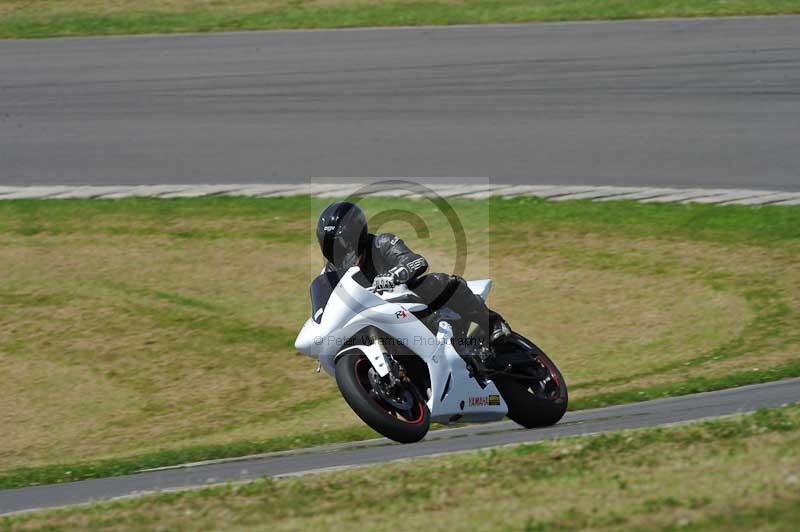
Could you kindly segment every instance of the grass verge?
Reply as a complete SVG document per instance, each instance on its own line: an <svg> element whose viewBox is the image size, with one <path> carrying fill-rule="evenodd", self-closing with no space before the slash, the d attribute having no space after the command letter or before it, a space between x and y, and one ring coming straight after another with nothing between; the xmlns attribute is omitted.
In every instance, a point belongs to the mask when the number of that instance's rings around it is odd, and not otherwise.
<svg viewBox="0 0 800 532"><path fill-rule="evenodd" d="M0 38L36 38L62 36L221 31L271 29L328 28L378 26L443 25L478 23L516 23L520 22L669 17L768 15L800 13L800 3L796 0L673 0L666 2L658 0L564 0L560 1L544 0L435 0L421 1L392 0L384 1L362 0L270 0L266 1L240 0L221 2L214 0L174 0L166 1L146 0L134 3L87 0L35 0L29 1L11 0L0 3Z"/></svg>
<svg viewBox="0 0 800 532"><path fill-rule="evenodd" d="M191 463L201 461L246 456L255 454L316 446L347 441L359 441L380 436L366 426L345 429L283 437L277 437L264 441L242 441L229 444L206 445L170 450L166 450L124 459L112 459L103 461L53 465L9 470L0 479L0 490L30 486L62 483L95 478L103 478L131 474L147 469Z"/></svg>
<svg viewBox="0 0 800 532"><path fill-rule="evenodd" d="M394 530L400 520L408 527L428 527L458 530L535 530L592 529L669 530L688 527L693 530L757 529L794 530L800 514L800 456L796 451L800 442L800 406L792 406L745 415L678 426L619 432L380 465L362 469L283 480L262 480L248 484L210 488L195 491L143 497L133 500L36 513L0 519L1 530L79 529L118 530L161 528L175 530L267 528L271 530L346 529Z"/></svg>
<svg viewBox="0 0 800 532"><path fill-rule="evenodd" d="M324 199L299 198L84 201L0 201L0 300L5 318L0 324L0 386L4 391L0 420L8 428L0 454L0 487L7 488L129 473L140 469L375 436L347 409L331 379L313 373L314 362L294 354L291 341L308 313L307 284L320 266L311 231ZM800 208L577 202L551 203L529 198L451 201L470 239L468 277L492 276L496 282L490 303L555 358L571 387L572 408L583 408L729 387L799 375L800 317ZM423 218L431 233L418 236L403 222L392 222L381 229L400 233L440 271L451 268L452 235L426 202L372 199L363 203L369 215L403 208Z"/></svg>

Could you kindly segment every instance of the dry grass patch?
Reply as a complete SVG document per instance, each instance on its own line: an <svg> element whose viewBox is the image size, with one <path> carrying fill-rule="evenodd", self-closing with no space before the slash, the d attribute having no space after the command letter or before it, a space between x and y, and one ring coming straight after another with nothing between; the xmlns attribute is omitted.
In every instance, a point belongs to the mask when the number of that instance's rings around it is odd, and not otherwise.
<svg viewBox="0 0 800 532"><path fill-rule="evenodd" d="M536 270L526 281L516 280L497 290L503 295L496 300L496 307L513 309L507 315L514 327L529 335L558 360L572 383L577 384L602 378L610 379L649 372L668 362L690 360L712 349L727 338L738 337L754 314L743 298L733 294L717 293L703 283L688 281L678 276L662 277L639 276L620 272L545 266Z"/></svg>
<svg viewBox="0 0 800 532"><path fill-rule="evenodd" d="M800 273L797 250L738 245L734 246L674 239L638 238L563 230L537 234L505 254L518 254L513 260L497 257L495 275L510 280L497 286L496 306L514 309L508 316L558 359L578 398L639 387L679 382L689 377L707 377L742 369L763 368L798 359L799 330L791 325L800 321ZM536 249L535 253L522 253L521 248ZM784 329L784 334L774 334L777 325Z"/></svg>
<svg viewBox="0 0 800 532"><path fill-rule="evenodd" d="M341 400L332 378L313 373L314 362L295 353L291 341L308 314L307 285L321 264L310 233L324 200L215 198L182 201L12 202L0 205L0 301L5 317L0 323L0 387L10 399L0 403L0 423L8 427L0 454L0 473L17 467L135 456L150 452L284 438L284 447L296 438L363 426ZM536 219L582 208L567 205L535 204L508 219L488 218L485 203L454 202L471 243L466 277L492 276L496 283L490 301L515 327L541 345L561 366L576 401L660 385L678 385L694 376L721 378L736 371L767 370L798 360L800 309L800 249L791 237L779 245L721 242L679 236L651 236L678 221L660 220L631 236L631 226L604 226L593 213L579 222ZM381 229L399 232L412 247L427 256L434 271L452 269L453 241L447 225L426 202L366 201L368 215L390 207L410 209L430 222L430 238L416 236L405 224L394 222ZM681 207L668 206L656 213L680 212ZM503 215L519 204L503 203ZM618 212L622 207L609 204L601 208Z"/></svg>
<svg viewBox="0 0 800 532"><path fill-rule="evenodd" d="M8 267L4 295L10 301L5 310L15 318L0 325L4 342L1 361L8 370L0 373L1 386L17 400L0 408L3 422L16 430L4 442L0 463L4 468L32 461L71 460L117 452L154 448L248 423L263 424L272 417L286 417L294 405L307 400L306 388L317 388L311 399L331 398L332 386L312 373L310 361L297 359L290 347L292 332L304 318L305 304L293 305L283 297L274 297L279 286L304 284L307 279L291 267L287 248L256 241L140 239L124 236L110 242L41 236L38 246L14 246L10 241L0 249L0 263L26 264L23 268Z"/></svg>

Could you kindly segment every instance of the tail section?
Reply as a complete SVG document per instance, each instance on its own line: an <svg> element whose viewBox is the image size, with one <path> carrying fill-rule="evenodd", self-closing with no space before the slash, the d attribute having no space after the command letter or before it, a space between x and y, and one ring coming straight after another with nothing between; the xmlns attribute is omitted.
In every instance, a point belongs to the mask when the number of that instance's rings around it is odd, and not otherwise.
<svg viewBox="0 0 800 532"><path fill-rule="evenodd" d="M467 285L471 291L480 297L485 301L487 299L492 286L492 280L488 279L479 280L467 281Z"/></svg>

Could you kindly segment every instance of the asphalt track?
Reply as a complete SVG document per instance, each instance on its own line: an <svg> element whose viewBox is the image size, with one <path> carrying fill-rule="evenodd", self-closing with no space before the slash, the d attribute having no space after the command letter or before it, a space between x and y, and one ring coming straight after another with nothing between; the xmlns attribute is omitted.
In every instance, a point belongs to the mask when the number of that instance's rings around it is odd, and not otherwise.
<svg viewBox="0 0 800 532"><path fill-rule="evenodd" d="M266 454L258 456L143 472L132 475L45 486L0 491L0 514L130 496L153 491L183 489L227 482L244 481L266 476L276 477L300 475L338 468L357 466L418 457L608 431L683 422L800 402L800 379L791 379L764 384L586 411L570 412L556 426L534 430L525 430L510 422L504 422L435 431L419 444L401 445L382 439Z"/></svg>
<svg viewBox="0 0 800 532"><path fill-rule="evenodd" d="M277 32L90 38L0 42L0 185L284 182L316 176L424 177L485 176L506 183L742 188L800 191L800 17L749 18L573 23L470 27Z"/></svg>

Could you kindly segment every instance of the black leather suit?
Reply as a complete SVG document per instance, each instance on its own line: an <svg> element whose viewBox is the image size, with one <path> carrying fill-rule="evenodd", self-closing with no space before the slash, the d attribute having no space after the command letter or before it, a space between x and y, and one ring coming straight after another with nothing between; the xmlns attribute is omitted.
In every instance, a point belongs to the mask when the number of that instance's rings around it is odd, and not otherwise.
<svg viewBox="0 0 800 532"><path fill-rule="evenodd" d="M405 268L408 272L407 286L416 293L425 304L433 310L446 306L457 312L463 317L477 324L485 331L490 331L490 321L494 313L488 309L483 300L472 292L461 277L440 273L424 274L428 267L426 259L410 250L400 238L390 233L375 235L369 234L367 247L361 263L362 271L370 283L377 276L384 274L397 267ZM336 269L329 263L326 270Z"/></svg>

